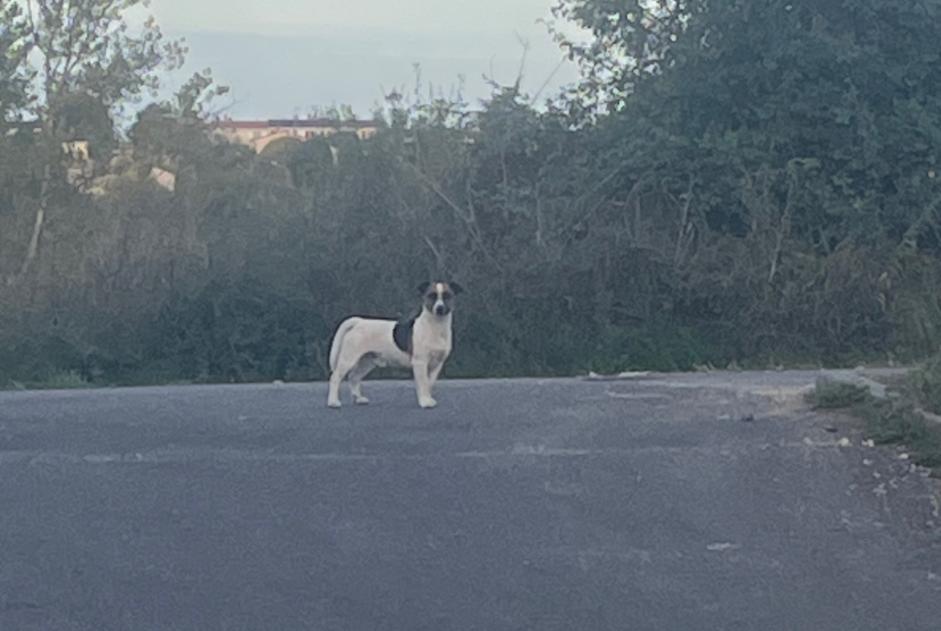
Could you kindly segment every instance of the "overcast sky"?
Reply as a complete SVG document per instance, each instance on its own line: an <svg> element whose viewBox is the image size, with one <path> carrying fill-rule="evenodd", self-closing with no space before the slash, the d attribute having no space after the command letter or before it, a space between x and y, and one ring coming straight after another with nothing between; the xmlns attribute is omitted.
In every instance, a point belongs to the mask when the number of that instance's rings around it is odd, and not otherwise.
<svg viewBox="0 0 941 631"><path fill-rule="evenodd" d="M190 48L187 71L211 66L218 81L232 88L230 115L239 118L273 118L307 114L312 107L350 104L360 117L367 117L385 92L414 90L414 64L420 64L424 81L448 93L465 76L465 97L473 103L487 95L488 89L482 75L488 74L504 84L514 81L523 51L520 38L530 44L523 86L532 95L548 82L543 98L576 79L576 71L554 43L540 19L550 19L554 0L152 0L150 10L169 37L186 37ZM179 73L169 84L178 84L185 74Z"/></svg>

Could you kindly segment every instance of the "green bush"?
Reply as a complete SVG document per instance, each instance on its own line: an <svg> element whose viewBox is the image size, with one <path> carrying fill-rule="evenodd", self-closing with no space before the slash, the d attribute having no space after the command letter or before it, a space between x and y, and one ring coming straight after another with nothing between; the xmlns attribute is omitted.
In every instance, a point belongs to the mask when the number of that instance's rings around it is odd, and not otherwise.
<svg viewBox="0 0 941 631"><path fill-rule="evenodd" d="M868 386L822 378L817 380L815 388L808 397L809 402L817 408L824 409L835 409L848 408L872 399Z"/></svg>
<svg viewBox="0 0 941 631"><path fill-rule="evenodd" d="M911 378L912 386L920 403L929 411L941 415L941 355L936 355L912 373Z"/></svg>
<svg viewBox="0 0 941 631"><path fill-rule="evenodd" d="M911 402L903 399L899 401L882 401L858 408L861 415L865 418L867 425L867 435L876 442L882 444L902 444L913 452L915 463L934 468L941 467L941 426L934 422L926 419L915 410Z"/></svg>
<svg viewBox="0 0 941 631"><path fill-rule="evenodd" d="M455 278L469 289L458 306L451 376L565 375L587 371L688 370L701 366L834 365L892 358L917 359L941 344L941 240L938 235L941 189L935 156L941 155L941 77L935 48L941 32L941 3L852 0L845 2L746 3L730 0L624 4L599 0L560 0L556 10L594 34L600 44L570 48L587 73L585 84L539 109L516 85L497 89L477 112L458 101L389 99L376 136L364 142L349 134L317 139L265 156L215 139L200 114L213 91L211 77L196 74L173 102L144 106L125 138L119 160L97 165L96 195L67 176L55 132L16 134L0 120L0 380L37 383L56 373L76 374L90 383L146 383L163 380L232 381L323 378L329 338L340 319L352 314L402 317L417 307L414 285L433 276ZM121 107L85 96L59 115L108 146L106 113ZM929 364L915 382L926 407L939 411L937 364ZM147 179L155 165L176 174L173 192ZM843 405L857 394L821 393L821 405ZM29 256L40 207L49 224Z"/></svg>

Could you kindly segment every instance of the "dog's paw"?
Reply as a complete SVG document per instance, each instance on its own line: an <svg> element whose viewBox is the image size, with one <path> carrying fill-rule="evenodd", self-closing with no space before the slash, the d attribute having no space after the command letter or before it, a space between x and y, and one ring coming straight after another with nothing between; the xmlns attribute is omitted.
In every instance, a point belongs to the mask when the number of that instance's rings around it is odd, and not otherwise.
<svg viewBox="0 0 941 631"><path fill-rule="evenodd" d="M428 397L430 398L424 398L419 400L419 406L424 409L430 409L436 407L437 403L435 399Z"/></svg>
<svg viewBox="0 0 941 631"><path fill-rule="evenodd" d="M328 400L327 405L329 408L333 409L337 409L341 408L341 402L338 400Z"/></svg>
<svg viewBox="0 0 941 631"><path fill-rule="evenodd" d="M371 402L370 401L367 397L363 396L358 396L360 397L354 397L354 404L359 405L367 405Z"/></svg>

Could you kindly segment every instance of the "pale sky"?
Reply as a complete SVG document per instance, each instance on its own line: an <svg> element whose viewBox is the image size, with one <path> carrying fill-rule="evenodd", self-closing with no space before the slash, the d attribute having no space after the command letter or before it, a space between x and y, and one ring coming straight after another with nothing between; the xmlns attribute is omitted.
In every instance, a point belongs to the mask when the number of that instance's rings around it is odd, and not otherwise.
<svg viewBox="0 0 941 631"><path fill-rule="evenodd" d="M424 82L447 93L465 76L465 97L474 105L489 92L482 75L491 75L503 84L514 81L523 52L519 39L529 42L530 47L524 71L523 89L533 95L548 81L540 102L577 78L575 66L566 60L539 19L551 19L552 0L154 0L148 8L169 37L186 37L190 50L186 71L211 67L219 82L232 88L228 114L237 118L267 118L303 116L314 106L350 104L360 117L368 117L373 108L390 90L414 91L414 64L420 64ZM178 85L188 72L178 72L168 86Z"/></svg>

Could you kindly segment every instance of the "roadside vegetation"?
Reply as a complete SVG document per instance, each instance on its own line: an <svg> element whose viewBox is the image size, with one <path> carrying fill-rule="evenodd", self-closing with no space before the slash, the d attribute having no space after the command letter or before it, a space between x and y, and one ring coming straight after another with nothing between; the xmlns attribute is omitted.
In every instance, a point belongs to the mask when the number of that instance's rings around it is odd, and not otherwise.
<svg viewBox="0 0 941 631"><path fill-rule="evenodd" d="M182 64L186 46L166 39L153 22L126 30L125 14L137 0L0 1L0 385L62 381L84 385L186 381L304 380L323 377L330 334L347 313L406 315L415 307L414 285L433 275L456 279L468 290L459 308L451 376L560 375L576 372L845 364L922 360L941 345L941 0L793 0L789 2L560 0L555 17L582 25L591 35L587 42L559 44L583 69L583 80L540 103L514 85L498 86L484 103L421 97L425 87L394 92L374 115L382 128L370 141L342 135L285 146L259 155L212 134L213 105L224 92L208 71L194 75L171 100L154 97L159 81ZM912 384L927 410L941 411L936 361ZM88 140L92 160L79 167L62 150L64 142ZM172 191L151 178L154 171L174 175Z"/></svg>
<svg viewBox="0 0 941 631"><path fill-rule="evenodd" d="M875 397L868 386L840 381L820 380L808 397L809 402L818 409L833 410L844 410L865 421L865 436L877 444L891 444L904 446L911 454L915 463L941 472L941 418L938 414L937 398L941 388L941 373L938 369L939 359L935 357L903 378L886 383L886 397Z"/></svg>

